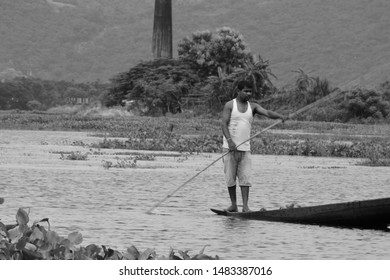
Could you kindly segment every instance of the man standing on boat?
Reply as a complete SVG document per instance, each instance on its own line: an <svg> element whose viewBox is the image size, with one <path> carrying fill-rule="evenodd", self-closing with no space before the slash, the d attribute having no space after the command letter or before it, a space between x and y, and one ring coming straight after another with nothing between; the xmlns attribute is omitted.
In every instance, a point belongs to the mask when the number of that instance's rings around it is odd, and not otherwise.
<svg viewBox="0 0 390 280"><path fill-rule="evenodd" d="M259 104L248 102L252 95L252 83L247 81L240 81L237 86L238 92L236 98L226 103L223 110L222 117L223 146L224 152L231 151L223 158L225 178L231 202L231 206L226 209L226 211L234 212L238 212L236 193L236 182L237 178L241 191L243 206L242 211L245 212L251 211L248 206L249 190L251 186L250 180L251 162L250 141L244 142L250 138L251 130L253 119L256 114L265 116L272 119L281 119L284 121L288 118L275 112L262 108Z"/></svg>

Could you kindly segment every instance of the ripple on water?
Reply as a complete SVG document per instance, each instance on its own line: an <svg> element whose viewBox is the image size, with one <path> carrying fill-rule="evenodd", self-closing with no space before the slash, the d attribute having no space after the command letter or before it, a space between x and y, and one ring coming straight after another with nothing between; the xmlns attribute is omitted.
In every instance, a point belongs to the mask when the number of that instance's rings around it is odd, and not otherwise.
<svg viewBox="0 0 390 280"><path fill-rule="evenodd" d="M103 154L92 157L86 161L61 160L59 154L52 154L52 150L78 150L86 152L87 148L69 146L74 141L98 141L82 133L11 131L1 131L9 141L1 141L0 178L1 196L5 198L5 203L0 206L2 211L2 222L13 224L18 207L30 207L30 221L49 218L52 229L65 236L72 231L80 231L84 237L83 245L92 243L110 246L121 250L132 245L140 249L155 248L158 254L168 255L170 248L185 250L196 253L207 244L206 253L226 259L388 259L390 255L385 245L389 236L387 232L289 224L243 220L218 216L212 213L209 208L225 208L229 201L222 172L222 163L218 162L184 186L180 186L220 155L194 156L180 163L173 157L156 157L155 162L139 162L143 168L123 169L103 169L102 160L114 160L113 150L103 150ZM387 168L373 168L353 165L355 161L344 159L254 155L253 160L253 170L250 206L254 211L263 207L270 209L278 208L294 202L302 206L376 198L389 196L387 185L390 181ZM168 198L149 215L145 212L178 187L180 188L173 196Z"/></svg>

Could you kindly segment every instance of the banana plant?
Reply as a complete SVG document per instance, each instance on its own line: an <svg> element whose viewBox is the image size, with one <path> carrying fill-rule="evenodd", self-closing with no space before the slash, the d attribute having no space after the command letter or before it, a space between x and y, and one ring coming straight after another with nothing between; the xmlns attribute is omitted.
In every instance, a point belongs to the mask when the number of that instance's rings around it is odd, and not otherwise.
<svg viewBox="0 0 390 280"><path fill-rule="evenodd" d="M260 55L258 55L257 61L249 60L244 63L242 68L237 68L229 77L234 80L233 89L234 90L238 83L243 80L247 80L252 81L255 97L260 97L261 94L266 94L265 90L266 91L273 90L274 86L271 80L271 77L277 79L277 78L271 71L269 67L269 61L262 59Z"/></svg>

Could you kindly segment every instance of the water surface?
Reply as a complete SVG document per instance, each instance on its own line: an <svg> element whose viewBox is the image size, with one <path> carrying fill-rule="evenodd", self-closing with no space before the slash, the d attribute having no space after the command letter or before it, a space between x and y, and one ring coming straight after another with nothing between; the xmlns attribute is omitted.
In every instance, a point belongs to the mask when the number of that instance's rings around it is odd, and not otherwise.
<svg viewBox="0 0 390 280"><path fill-rule="evenodd" d="M208 154L180 156L176 153L156 156L155 161L137 161L137 168L116 168L104 169L102 160L117 162L115 153L127 151L122 150L94 149L72 145L75 141L87 144L103 140L84 132L36 131L0 130L0 197L5 197L5 203L0 206L2 223L15 222L15 215L18 207L30 207L30 221L50 218L51 229L64 236L73 231L82 232L84 239L82 245L94 244L107 245L121 251L134 244L139 250L155 248L157 254L167 256L171 248L190 251L193 256L208 244L205 253L225 259L390 259L388 248L389 232L370 230L350 229L234 219L213 214L208 208L227 208L229 199L225 186L221 160L216 163L180 189L174 196L169 198L150 215L145 212L221 155ZM302 206L386 197L390 196L390 173L387 167L367 167L355 165L360 160L350 159L254 155L253 160L253 185L250 196L250 206L254 211L264 207L269 210L296 203ZM60 153L71 151L90 152L86 161L62 160Z"/></svg>

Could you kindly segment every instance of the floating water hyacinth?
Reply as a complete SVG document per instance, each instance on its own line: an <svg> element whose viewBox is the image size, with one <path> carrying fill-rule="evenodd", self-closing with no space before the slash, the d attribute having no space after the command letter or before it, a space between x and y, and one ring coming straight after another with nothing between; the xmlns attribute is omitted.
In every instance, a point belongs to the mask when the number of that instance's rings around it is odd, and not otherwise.
<svg viewBox="0 0 390 280"><path fill-rule="evenodd" d="M179 250L177 254L172 248L167 258L164 256L158 256L154 249L147 249L141 252L134 246L129 247L126 252L122 253L103 245L101 246L91 244L85 247L81 246L83 239L82 233L76 232L72 232L66 237L59 236L56 232L50 229L49 219L47 218L34 222L30 227L28 224L30 219L28 214L25 210L20 208L17 212L16 217L17 224L11 225L5 225L0 221L0 242L2 246L0 246L0 260L98 260L149 260L160 259L179 260L190 259L194 260L203 259L219 259L219 256L212 257L204 254L205 247L197 254L191 258L188 254L188 251L184 252ZM48 223L48 229L46 229L41 223Z"/></svg>

